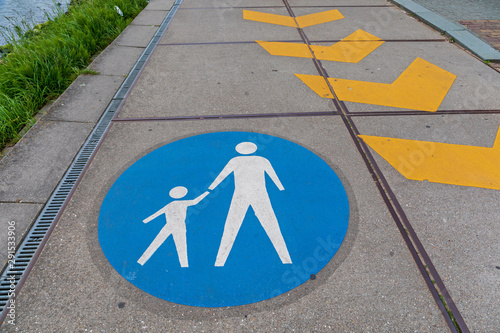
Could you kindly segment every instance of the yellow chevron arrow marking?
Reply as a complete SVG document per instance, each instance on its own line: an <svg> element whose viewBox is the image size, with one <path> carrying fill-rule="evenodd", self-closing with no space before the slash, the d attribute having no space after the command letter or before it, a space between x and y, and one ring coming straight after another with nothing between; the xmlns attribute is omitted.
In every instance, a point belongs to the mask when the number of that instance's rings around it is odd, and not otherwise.
<svg viewBox="0 0 500 333"><path fill-rule="evenodd" d="M317 59L321 60L345 62L352 63L357 63L384 43L379 38L360 29L343 39L339 42L329 47L319 46L311 46L312 49Z"/></svg>
<svg viewBox="0 0 500 333"><path fill-rule="evenodd" d="M256 42L272 55L277 56L285 56L307 58L314 58L310 51L309 46L306 44L293 43L281 42L269 42L256 40Z"/></svg>
<svg viewBox="0 0 500 333"><path fill-rule="evenodd" d="M500 127L495 142L492 148L409 140L371 136L359 135L363 140L406 178L414 180L427 180L431 182L477 187L500 190Z"/></svg>
<svg viewBox="0 0 500 333"><path fill-rule="evenodd" d="M344 16L337 10L332 10L311 14L300 16L295 18L288 16L279 15L246 10L243 10L243 19L248 20L285 26L292 27L296 27L302 28L316 25L337 20L344 18Z"/></svg>
<svg viewBox="0 0 500 333"><path fill-rule="evenodd" d="M333 21L345 18L338 10L332 10L296 17L296 20L300 28L303 28L316 25Z"/></svg>
<svg viewBox="0 0 500 333"><path fill-rule="evenodd" d="M268 23L285 26L292 27L298 27L293 17L274 14L265 13L247 10L243 10L243 18L246 20Z"/></svg>
<svg viewBox="0 0 500 333"><path fill-rule="evenodd" d="M324 46L310 45L311 49L317 59L322 60L344 62L353 63L357 63L373 51L383 43L379 38L360 29L330 47ZM280 42L255 41L272 55L279 56L285 56L307 58L313 58L308 45L304 44Z"/></svg>
<svg viewBox="0 0 500 333"><path fill-rule="evenodd" d="M327 79L340 100L345 101L412 109L432 112L436 111L454 82L456 75L453 74L418 57L392 84L378 83L332 78ZM327 98L332 98L331 94L324 96L325 83L322 77L296 74L300 79L321 96Z"/></svg>
<svg viewBox="0 0 500 333"><path fill-rule="evenodd" d="M327 82L326 81L323 76L313 75L299 74L295 74L298 78L304 82L307 86L321 97L324 98L334 98L333 94L331 92Z"/></svg>

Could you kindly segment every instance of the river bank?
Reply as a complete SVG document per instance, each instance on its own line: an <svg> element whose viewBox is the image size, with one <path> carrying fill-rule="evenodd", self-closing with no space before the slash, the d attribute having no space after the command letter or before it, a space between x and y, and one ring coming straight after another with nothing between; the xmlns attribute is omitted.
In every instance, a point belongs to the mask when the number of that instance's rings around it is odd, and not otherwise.
<svg viewBox="0 0 500 333"><path fill-rule="evenodd" d="M9 54L3 57L0 64L0 149L17 137L20 130L26 125L31 123L34 115L49 101L55 98L64 91L79 74L87 73L86 68L94 55L102 50L113 41L143 8L148 4L148 0L81 0L73 2L66 14L62 10L47 23L39 26L26 34L22 33L19 40L9 47Z"/></svg>
<svg viewBox="0 0 500 333"><path fill-rule="evenodd" d="M47 15L53 14L56 5L66 12L70 0L59 0L55 1L51 0L0 0L0 29L5 32L13 28L13 25L20 24L24 21L33 25L39 24L47 21ZM2 34L0 34L0 45L6 44L7 42Z"/></svg>

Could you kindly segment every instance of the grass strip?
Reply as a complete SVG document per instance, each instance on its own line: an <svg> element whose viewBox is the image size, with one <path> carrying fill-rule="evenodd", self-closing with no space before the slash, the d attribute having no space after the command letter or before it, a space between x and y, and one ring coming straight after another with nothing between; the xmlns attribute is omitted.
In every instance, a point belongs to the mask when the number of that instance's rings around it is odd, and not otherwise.
<svg viewBox="0 0 500 333"><path fill-rule="evenodd" d="M32 123L34 115L50 100L61 94L74 80L82 70L90 64L93 55L101 51L114 40L143 8L148 4L149 0L73 0L67 12L56 10L46 23L34 27L28 31L22 31L21 27L14 27L13 31L18 35L16 39L12 33L8 45L2 48L6 54L0 60L0 149L16 138L23 127Z"/></svg>

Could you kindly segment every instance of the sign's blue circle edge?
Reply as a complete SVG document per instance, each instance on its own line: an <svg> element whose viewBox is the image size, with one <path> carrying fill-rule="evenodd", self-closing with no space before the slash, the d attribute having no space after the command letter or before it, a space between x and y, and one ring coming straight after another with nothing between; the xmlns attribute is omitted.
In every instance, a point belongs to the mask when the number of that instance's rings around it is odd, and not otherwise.
<svg viewBox="0 0 500 333"><path fill-rule="evenodd" d="M323 239L321 246L323 247L324 252L332 252L330 257L312 270L309 273L316 274L328 264L335 254L343 241L347 232L349 217L349 203L346 191L342 183L333 169L321 158L306 148L291 141L276 137L259 133L245 132L216 132L192 136L175 141L158 148L139 159L120 175L111 187L103 201L99 218L98 236L101 247L106 257L116 271L126 279L137 287L156 297L179 304L203 307L214 307L235 306L249 304L265 300L279 295L289 291L305 283L310 277L303 274L293 276L294 283L290 286L283 288L275 288L265 293L265 296L261 295L255 298L241 298L239 294L230 300L213 300L207 299L187 300L182 297L162 294L162 291L142 283L138 283L134 276L130 276L129 272L123 269L122 265L117 263L105 244L109 242L103 234L103 224L102 220L103 210L105 211L108 203L112 198L113 190L123 177L131 172L135 166L147 160L149 156L163 150L169 150L165 147L170 147L187 142L195 138L202 141L210 138L210 136L219 136L226 137L235 135L242 138L235 141L246 140L256 140L260 149L270 149L271 144L287 145L306 152L319 163L328 168L330 177L335 180L338 187L336 190L341 193L341 204L343 212L343 221L344 225L337 236L336 245L332 246L328 238ZM305 259L304 264L310 262ZM284 280L284 274L281 279Z"/></svg>

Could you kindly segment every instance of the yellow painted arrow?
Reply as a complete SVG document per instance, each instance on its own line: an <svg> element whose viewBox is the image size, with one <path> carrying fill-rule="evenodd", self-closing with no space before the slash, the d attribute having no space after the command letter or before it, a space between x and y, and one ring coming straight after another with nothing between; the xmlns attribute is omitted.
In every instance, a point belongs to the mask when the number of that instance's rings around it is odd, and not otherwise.
<svg viewBox="0 0 500 333"><path fill-rule="evenodd" d="M345 17L337 10L332 10L311 14L301 16L297 17L293 17L247 10L243 10L243 19L248 20L291 27L302 28L308 27L341 19Z"/></svg>
<svg viewBox="0 0 500 333"><path fill-rule="evenodd" d="M438 110L439 106L448 92L457 76L420 58L417 58L392 84L378 83L332 78L327 79L340 100L345 101L411 109L434 112ZM322 76L296 74L301 80L320 96L326 98L333 98L333 97L326 82Z"/></svg>
<svg viewBox="0 0 500 333"><path fill-rule="evenodd" d="M339 42L330 46L324 46L301 44L297 43L277 42L255 41L272 55L279 56L285 56L307 58L314 58L310 51L312 50L316 58L320 60L354 63L357 63L372 52L383 43L379 38L360 29L343 39Z"/></svg>
<svg viewBox="0 0 500 333"><path fill-rule="evenodd" d="M414 180L427 180L431 182L484 188L500 190L500 127L492 148L421 141L409 140L363 135L359 135L363 140L406 178Z"/></svg>

